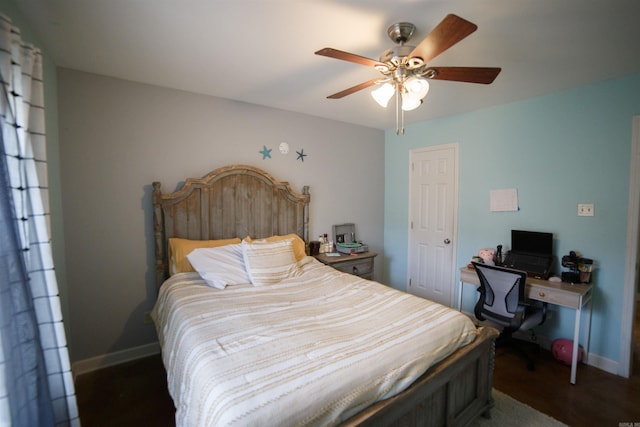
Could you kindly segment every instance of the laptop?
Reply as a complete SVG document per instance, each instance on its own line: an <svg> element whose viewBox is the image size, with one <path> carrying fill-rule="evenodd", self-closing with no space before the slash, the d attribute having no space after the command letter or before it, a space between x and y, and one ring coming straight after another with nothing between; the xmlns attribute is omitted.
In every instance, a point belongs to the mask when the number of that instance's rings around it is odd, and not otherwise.
<svg viewBox="0 0 640 427"><path fill-rule="evenodd" d="M503 262L504 267L525 271L529 277L546 280L550 275L554 260L552 253L553 234L545 232L538 232L518 230L511 230L511 249L507 254Z"/></svg>

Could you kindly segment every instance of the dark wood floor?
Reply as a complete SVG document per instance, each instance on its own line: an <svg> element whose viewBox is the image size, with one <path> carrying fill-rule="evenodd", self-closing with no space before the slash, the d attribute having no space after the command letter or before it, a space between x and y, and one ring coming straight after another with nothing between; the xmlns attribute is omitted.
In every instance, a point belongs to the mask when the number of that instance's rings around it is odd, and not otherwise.
<svg viewBox="0 0 640 427"><path fill-rule="evenodd" d="M175 426L173 402L167 390L166 373L159 355L106 368L79 376L75 380L76 396L82 427L102 426L106 427L151 426L158 427Z"/></svg>
<svg viewBox="0 0 640 427"><path fill-rule="evenodd" d="M550 353L542 351L535 357L536 369L532 372L528 371L523 360L515 353L507 349L497 349L494 379L495 388L571 426L619 426L622 422L640 423L640 331L640 327L636 327L634 375L629 379L610 374L587 365L579 365L576 385L569 384L570 368L553 359ZM76 392L82 425L86 427L99 426L174 426L174 408L166 387L166 375L159 355L78 376L76 383Z"/></svg>
<svg viewBox="0 0 640 427"><path fill-rule="evenodd" d="M640 424L640 302L635 310L633 345L633 370L631 378L626 379L583 364L578 365L576 385L569 384L570 367L557 362L548 351L542 351L535 357L536 369L532 372L525 369L525 362L514 352L507 349L497 349L494 377L494 387L520 401L571 426L618 426L628 422Z"/></svg>

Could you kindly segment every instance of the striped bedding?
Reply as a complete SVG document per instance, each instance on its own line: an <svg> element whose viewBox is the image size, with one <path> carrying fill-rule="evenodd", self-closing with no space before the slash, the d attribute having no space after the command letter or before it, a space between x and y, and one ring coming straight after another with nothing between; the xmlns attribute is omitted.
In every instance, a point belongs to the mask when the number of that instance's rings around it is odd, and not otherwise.
<svg viewBox="0 0 640 427"><path fill-rule="evenodd" d="M476 329L468 318L454 310L377 283L339 272L308 257L301 261L296 273L278 284L261 287L246 285L228 286L224 291L207 286L197 273L180 273L168 279L162 287L152 314L162 348L162 356L168 375L168 387L176 407L176 423L178 427L214 426L269 426L336 425L375 402L392 396L406 388L432 365L475 339Z"/></svg>

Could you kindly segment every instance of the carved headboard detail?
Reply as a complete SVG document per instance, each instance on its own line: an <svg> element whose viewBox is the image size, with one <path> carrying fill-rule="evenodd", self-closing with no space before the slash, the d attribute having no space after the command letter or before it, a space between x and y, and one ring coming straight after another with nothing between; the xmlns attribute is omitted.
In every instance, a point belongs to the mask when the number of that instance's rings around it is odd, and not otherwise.
<svg viewBox="0 0 640 427"><path fill-rule="evenodd" d="M212 240L251 236L257 238L294 233L299 235L308 245L309 239L309 204L310 200L309 187L304 185L302 194L294 192L288 183L275 180L270 174L256 167L244 165L231 165L214 170L202 178L187 178L182 188L172 193L162 193L160 182L153 182L153 213L156 272L156 286L160 286L168 275L167 242L169 237L177 237L195 240Z"/></svg>

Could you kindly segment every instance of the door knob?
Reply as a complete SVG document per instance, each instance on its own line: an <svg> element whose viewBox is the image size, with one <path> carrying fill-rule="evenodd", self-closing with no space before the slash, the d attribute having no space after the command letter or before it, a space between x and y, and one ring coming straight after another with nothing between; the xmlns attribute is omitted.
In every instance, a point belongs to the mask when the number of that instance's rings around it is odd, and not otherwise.
<svg viewBox="0 0 640 427"><path fill-rule="evenodd" d="M446 244L450 244L451 243L450 238L449 240L448 238L444 240L445 245Z"/></svg>

